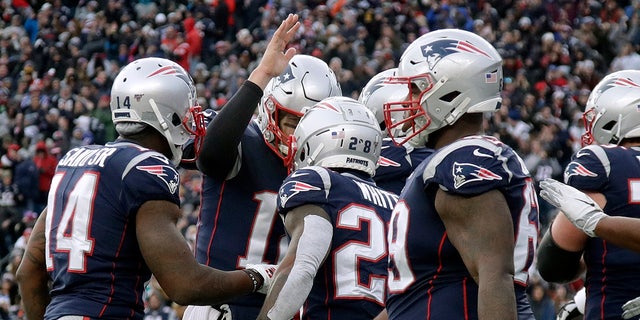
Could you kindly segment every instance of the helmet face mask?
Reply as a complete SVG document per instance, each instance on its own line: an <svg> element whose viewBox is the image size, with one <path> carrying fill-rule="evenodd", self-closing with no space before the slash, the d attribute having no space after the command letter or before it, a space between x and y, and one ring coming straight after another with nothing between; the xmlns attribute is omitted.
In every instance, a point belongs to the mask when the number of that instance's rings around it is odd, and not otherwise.
<svg viewBox="0 0 640 320"><path fill-rule="evenodd" d="M583 147L594 143L601 144L620 144L623 139L640 137L640 114L637 109L640 104L640 70L623 70L607 75L597 84L592 91L587 102L583 116L586 131L582 137Z"/></svg>
<svg viewBox="0 0 640 320"><path fill-rule="evenodd" d="M423 146L426 142L426 129L431 125L431 119L422 106L427 103L426 98L434 85L433 79L430 74L422 74L411 77L397 77L389 79L392 83L401 84L405 86L408 93L404 101L388 102L384 104L384 115L386 128L389 135L399 139L394 140L401 144L408 142L415 146Z"/></svg>
<svg viewBox="0 0 640 320"><path fill-rule="evenodd" d="M197 104L196 90L193 81L187 72L175 62L160 58L144 58L132 62L122 69L114 81L111 92L111 103L112 119L117 131L122 135L123 128L121 124L132 123L148 125L152 127L165 137L171 151L174 164L180 163L182 153L180 147L193 138L196 156L205 133L204 121L200 108Z"/></svg>
<svg viewBox="0 0 640 320"><path fill-rule="evenodd" d="M399 144L410 142L415 145L425 145L429 134L454 123L465 113L493 112L500 106L502 85L502 59L495 48L483 38L471 32L455 29L440 29L423 35L411 43L401 57L396 77L392 77L391 82L405 85L411 93L404 101L391 101L384 106L385 122L390 135L397 135L395 128L401 128L405 136L395 142Z"/></svg>
<svg viewBox="0 0 640 320"><path fill-rule="evenodd" d="M342 168L358 170L373 176L377 167L382 143L382 133L375 117L362 103L347 97L331 97L324 100L310 108L301 119L289 143L290 156L287 164L291 171L314 165L332 168Z"/></svg>
<svg viewBox="0 0 640 320"><path fill-rule="evenodd" d="M282 131L280 121L286 113L294 116L301 117L304 111L325 98L342 94L340 86L333 72L324 61L312 56L299 54L292 58L284 72L270 81L264 91L263 97L258 109L257 121L262 132L265 142L274 153L284 160L288 155L289 136Z"/></svg>

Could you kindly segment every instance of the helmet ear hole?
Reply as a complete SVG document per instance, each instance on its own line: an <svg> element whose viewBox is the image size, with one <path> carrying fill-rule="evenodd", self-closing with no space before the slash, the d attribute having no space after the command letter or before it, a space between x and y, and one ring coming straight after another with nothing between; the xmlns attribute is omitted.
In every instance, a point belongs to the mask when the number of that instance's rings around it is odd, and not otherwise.
<svg viewBox="0 0 640 320"><path fill-rule="evenodd" d="M452 91L441 97L440 100L446 102L450 102L452 101L462 93L459 91Z"/></svg>
<svg viewBox="0 0 640 320"><path fill-rule="evenodd" d="M172 121L173 126L177 126L181 124L182 122L182 120L178 114L174 113L173 112L171 123Z"/></svg>
<svg viewBox="0 0 640 320"><path fill-rule="evenodd" d="M300 161L305 161L306 157L307 151L309 148L309 144L307 143L301 151L300 156Z"/></svg>
<svg viewBox="0 0 640 320"><path fill-rule="evenodd" d="M611 121L607 123L601 128L604 130L610 131L615 126L617 122L615 121Z"/></svg>

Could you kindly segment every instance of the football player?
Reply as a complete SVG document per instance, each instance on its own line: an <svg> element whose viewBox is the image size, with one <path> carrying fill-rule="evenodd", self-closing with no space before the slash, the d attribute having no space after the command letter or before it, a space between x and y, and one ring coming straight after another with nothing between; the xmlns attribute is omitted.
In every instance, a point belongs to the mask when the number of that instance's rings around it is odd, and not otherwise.
<svg viewBox="0 0 640 320"><path fill-rule="evenodd" d="M387 270L386 229L397 195L377 187L370 177L374 175L381 148L382 134L374 115L358 101L345 97L332 97L323 100L307 111L298 124L289 151L293 153L292 164L295 170L283 183L279 190L278 205L279 212L284 218L286 230L291 237L291 242L287 252L275 275L276 284L268 294L259 319L291 319L302 307L301 319L372 319L383 310L386 297L385 285Z"/></svg>
<svg viewBox="0 0 640 320"><path fill-rule="evenodd" d="M186 241L175 225L182 214L179 207L179 177L174 165L181 160L181 146L194 135L197 140L203 137L205 131L196 101L196 90L192 79L184 69L172 61L159 58L145 58L134 61L123 68L114 81L111 92L112 118L120 138L105 145L83 146L70 150L59 161L48 198L48 205L36 222L17 276L26 314L29 319L142 319L144 315L143 295L145 283L153 274L170 299L180 304L215 304L260 290L267 278L254 269L238 271L221 271L199 264L193 256ZM288 21L284 28L291 27L294 21Z"/></svg>
<svg viewBox="0 0 640 320"><path fill-rule="evenodd" d="M393 68L381 72L376 75L366 84L361 93L358 100L364 104L367 108L373 112L379 124L384 136L379 163L375 176L373 178L377 185L386 190L399 194L405 184L406 179L413 171L433 150L424 146L418 139L413 139L402 145L397 145L392 138L387 136L383 110L383 105L390 101L398 101L407 96L408 91L406 85L399 83L393 83L391 79L396 75L397 68Z"/></svg>
<svg viewBox="0 0 640 320"><path fill-rule="evenodd" d="M255 264L277 264L285 253L289 240L285 233L283 224L276 211L278 189L288 173L284 160L288 155L287 146L288 140L305 108L309 107L327 97L341 95L341 89L333 72L324 61L309 55L290 55L288 50L286 54L274 55L274 59L265 61L266 55L235 95L210 122L197 163L199 168L204 174L201 211L198 222L199 226L196 243L196 257L201 263L224 270L234 270L249 267ZM231 311L233 320L257 318L265 296L258 293L229 302L225 309ZM279 46L277 50L283 51L286 43L282 41L274 44ZM252 120L256 106L259 110L257 119ZM288 36L294 37L297 27L290 30Z"/></svg>
<svg viewBox="0 0 640 320"><path fill-rule="evenodd" d="M541 242L537 264L539 272L544 279L551 282L568 282L580 277L586 266L585 287L586 291L585 319L620 319L623 311L622 306L628 301L640 295L640 256L635 218L640 218L640 156L640 115L637 108L640 103L640 70L624 70L609 74L594 87L588 99L583 117L586 131L582 138L584 147L574 154L564 173L564 184L551 180L541 181L541 195L551 203L560 208L564 214L557 215ZM626 313L625 318L639 314L637 309L634 314Z"/></svg>
<svg viewBox="0 0 640 320"><path fill-rule="evenodd" d="M402 55L394 82L406 84L409 95L403 100L385 104L386 127L393 136L402 131L408 134L398 137L400 144L416 138L435 152L422 162L408 179L392 214L388 237L390 262L389 267L387 310L389 319L533 319L526 292L529 268L535 253L538 230L538 206L532 180L521 158L508 146L493 137L480 135L484 112L493 112L500 107L502 82L502 58L486 40L472 33L456 29L441 29L423 35L410 44Z"/></svg>

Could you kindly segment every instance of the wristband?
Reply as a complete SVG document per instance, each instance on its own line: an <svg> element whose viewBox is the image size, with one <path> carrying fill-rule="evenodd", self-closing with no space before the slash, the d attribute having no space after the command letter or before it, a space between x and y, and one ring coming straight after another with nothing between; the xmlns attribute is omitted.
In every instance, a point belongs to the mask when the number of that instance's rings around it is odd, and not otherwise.
<svg viewBox="0 0 640 320"><path fill-rule="evenodd" d="M253 288L252 293L254 293L258 291L263 285L264 284L264 280L261 275L257 272L251 269L242 269L250 278L251 279L253 284Z"/></svg>

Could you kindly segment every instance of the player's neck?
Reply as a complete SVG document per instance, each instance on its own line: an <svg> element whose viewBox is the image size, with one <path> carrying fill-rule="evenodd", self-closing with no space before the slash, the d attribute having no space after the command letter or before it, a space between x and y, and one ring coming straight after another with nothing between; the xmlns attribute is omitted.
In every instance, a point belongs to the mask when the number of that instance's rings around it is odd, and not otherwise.
<svg viewBox="0 0 640 320"><path fill-rule="evenodd" d="M455 123L453 125L447 126L438 131L438 134L435 141L434 148L438 149L450 144L464 137L481 134L482 132L482 120L478 121L478 116L482 117L481 114L467 114L462 117Z"/></svg>

